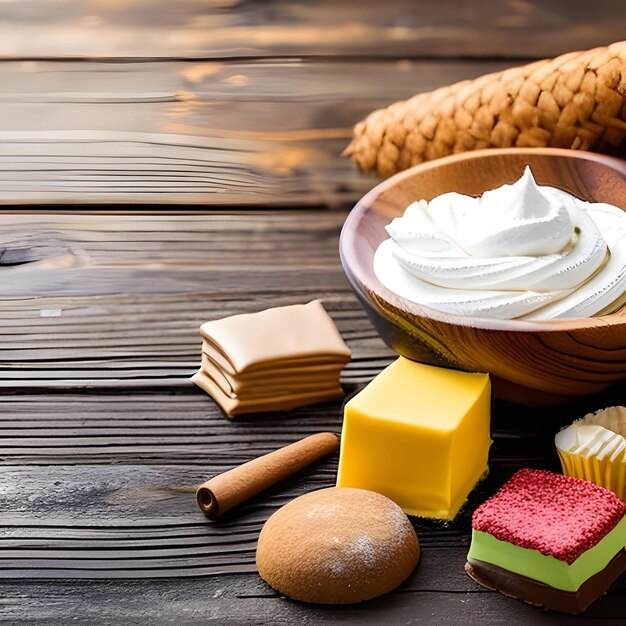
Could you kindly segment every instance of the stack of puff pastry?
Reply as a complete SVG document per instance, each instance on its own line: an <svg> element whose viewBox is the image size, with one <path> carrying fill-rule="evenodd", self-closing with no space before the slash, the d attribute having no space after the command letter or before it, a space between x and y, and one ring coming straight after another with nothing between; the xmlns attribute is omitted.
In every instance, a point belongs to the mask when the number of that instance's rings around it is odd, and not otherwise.
<svg viewBox="0 0 626 626"><path fill-rule="evenodd" d="M303 305L293 305L269 309L257 313L237 315L204 323L199 330L203 339L201 367L191 379L215 400L229 417L246 413L284 411L306 405L328 401L344 397L339 381L340 371L350 359L351 353L341 337L332 319L324 309L320 301L316 300Z"/></svg>

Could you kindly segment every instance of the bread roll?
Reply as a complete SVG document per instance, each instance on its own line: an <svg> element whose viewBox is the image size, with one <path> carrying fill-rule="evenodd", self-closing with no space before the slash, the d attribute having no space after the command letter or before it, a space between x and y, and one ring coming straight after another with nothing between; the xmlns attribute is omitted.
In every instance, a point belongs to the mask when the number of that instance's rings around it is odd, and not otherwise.
<svg viewBox="0 0 626 626"><path fill-rule="evenodd" d="M366 490L336 487L319 490L299 497L285 505L270 517L263 528L259 538L256 558L258 571L262 578L278 591L290 598L306 602L325 604L343 604L361 602L391 591L406 579L416 566L420 553L418 538L409 520L399 506L385 496Z"/></svg>

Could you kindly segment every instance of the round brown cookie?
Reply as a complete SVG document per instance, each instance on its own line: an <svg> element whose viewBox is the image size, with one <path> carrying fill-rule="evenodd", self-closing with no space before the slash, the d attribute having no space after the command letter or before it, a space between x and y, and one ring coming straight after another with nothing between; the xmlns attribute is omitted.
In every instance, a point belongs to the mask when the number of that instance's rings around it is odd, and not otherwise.
<svg viewBox="0 0 626 626"><path fill-rule="evenodd" d="M391 591L407 578L417 564L420 554L419 542L413 527L400 507L386 497L368 490L332 487L309 493L293 500L274 513L265 524L259 538L256 557L257 568L262 578L278 591L291 598L307 602L326 604L344 604L364 601Z"/></svg>

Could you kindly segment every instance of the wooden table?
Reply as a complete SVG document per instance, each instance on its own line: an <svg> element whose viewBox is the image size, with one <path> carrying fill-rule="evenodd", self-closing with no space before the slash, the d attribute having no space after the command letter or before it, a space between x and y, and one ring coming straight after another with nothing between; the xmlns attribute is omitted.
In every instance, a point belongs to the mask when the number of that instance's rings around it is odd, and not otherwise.
<svg viewBox="0 0 626 626"><path fill-rule="evenodd" d="M596 399L556 412L497 405L491 477L472 496L465 512L451 526L415 521L424 555L414 575L397 592L364 605L337 608L300 605L275 594L254 572L255 543L262 524L273 511L296 495L334 483L337 459L330 459L212 524L195 508L194 486L214 474L314 432L341 429L340 402L275 416L230 421L188 380L200 359L199 324L208 319L321 297L355 355L342 378L348 393L369 379L394 358L373 330L345 281L337 254L338 233L352 203L377 181L357 173L339 154L354 122L372 109L431 88L539 57L621 39L626 29L622 2L515 1L494 3L436 1L350 2L148 2L59 1L50 3L0 3L0 160L0 337L0 620L8 622L77 623L291 623L567 624L582 621L540 611L478 587L463 572L471 510L521 465L556 467L551 437L560 424L596 406ZM608 625L626 619L626 578L587 614ZM626 402L624 389L616 389L602 401Z"/></svg>

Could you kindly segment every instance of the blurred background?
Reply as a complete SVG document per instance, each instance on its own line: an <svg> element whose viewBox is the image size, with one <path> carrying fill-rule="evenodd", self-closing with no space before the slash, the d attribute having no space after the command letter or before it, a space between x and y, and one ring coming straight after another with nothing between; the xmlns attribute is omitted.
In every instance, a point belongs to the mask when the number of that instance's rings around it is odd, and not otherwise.
<svg viewBox="0 0 626 626"><path fill-rule="evenodd" d="M357 173L348 159L338 157L351 136L351 126L370 111L416 93L537 58L606 44L626 37L626 7L623 0L505 0L498 2L463 0L316 1L252 0L0 0L0 199L5 203L163 203L167 204L348 206L373 184L373 179Z"/></svg>

